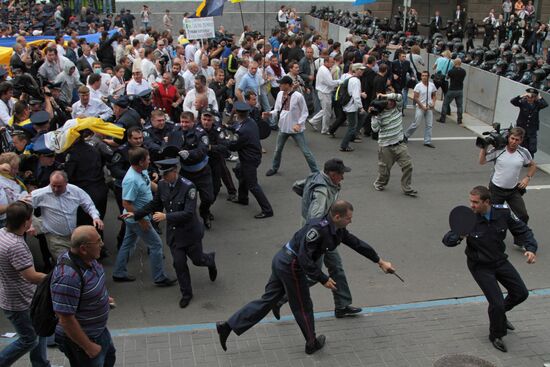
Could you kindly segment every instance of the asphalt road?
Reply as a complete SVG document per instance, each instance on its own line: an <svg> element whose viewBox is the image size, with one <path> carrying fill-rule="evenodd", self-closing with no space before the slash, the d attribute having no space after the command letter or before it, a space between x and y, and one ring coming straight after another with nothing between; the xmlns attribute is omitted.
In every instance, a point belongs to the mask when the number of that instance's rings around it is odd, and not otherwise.
<svg viewBox="0 0 550 367"><path fill-rule="evenodd" d="M417 199L402 195L399 182L401 174L396 164L386 191L378 192L371 186L377 175L377 143L369 139L354 145L355 152L343 153L338 151L340 139L330 139L308 128L307 140L320 166L330 157L341 157L353 170L345 177L341 198L351 201L355 208L353 222L349 227L352 232L372 245L383 258L392 262L406 282L402 282L393 276L383 274L376 265L342 244L340 251L356 306L375 306L482 294L466 268L464 246L445 248L440 240L448 228L448 213L456 205L468 205L468 192L473 186L488 183L492 167L477 164L478 149L474 146L473 133L453 123L442 124L435 122L433 136L451 140L435 140L436 149L423 148L422 141L409 141L409 150L414 162L413 185L419 192ZM258 221L252 216L260 211L252 196L250 205L246 207L227 202L224 187L212 209L215 219L212 230L208 231L203 242L205 251L215 251L219 272L218 281L211 283L206 269L190 266L195 296L187 309L179 309L178 304L180 296L178 288L157 288L152 284L146 250L140 245L129 264L130 273L138 277L138 282L118 284L111 282L118 227L114 200L110 201L106 223L106 244L113 255L104 261L110 292L119 306L111 312L109 326L114 329L210 322L227 318L245 303L260 296L269 276L272 257L298 228L300 221L300 199L291 190L291 183L308 175L308 167L294 142L289 140L284 150L282 164L278 174L268 178L264 174L270 167L276 135L272 134L263 144L267 152L259 169L259 180L274 208L275 217ZM539 257L536 265L527 265L521 252L512 248L511 236L507 239L508 253L530 289L550 287L545 267L550 259L545 251L545 243L550 234L548 201L550 190L529 190L525 198L531 218L530 224L539 242ZM334 306L330 292L318 284L312 290L315 311L333 310ZM550 185L550 177L539 171L530 185ZM173 274L169 252L165 246L167 270ZM413 110L406 110L405 127L411 121ZM0 318L0 330L8 329L6 319ZM423 133L421 127L413 138L421 138ZM345 131L342 127L336 134L341 139ZM284 306L281 313L290 314L289 308Z"/></svg>

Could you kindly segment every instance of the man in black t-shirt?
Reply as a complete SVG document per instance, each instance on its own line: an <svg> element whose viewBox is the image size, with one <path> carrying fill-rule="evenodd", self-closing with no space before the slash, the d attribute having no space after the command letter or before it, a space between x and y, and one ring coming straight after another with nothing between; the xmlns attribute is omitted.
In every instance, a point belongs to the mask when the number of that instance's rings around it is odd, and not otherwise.
<svg viewBox="0 0 550 367"><path fill-rule="evenodd" d="M436 120L441 123L445 123L446 116L448 111L450 111L450 103L455 100L457 108L457 123L462 125L463 102L463 83L466 76L466 72L461 66L461 60L457 58L453 60L454 67L449 71L447 75L450 81L450 85L448 90L445 96L440 118L441 119Z"/></svg>

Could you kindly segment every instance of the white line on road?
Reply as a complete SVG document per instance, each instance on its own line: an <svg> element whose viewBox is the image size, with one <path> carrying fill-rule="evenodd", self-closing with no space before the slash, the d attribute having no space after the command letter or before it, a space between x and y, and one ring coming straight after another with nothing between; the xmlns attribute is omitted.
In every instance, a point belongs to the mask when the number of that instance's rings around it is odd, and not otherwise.
<svg viewBox="0 0 550 367"><path fill-rule="evenodd" d="M533 185L526 188L529 190L537 190L550 189L550 185Z"/></svg>
<svg viewBox="0 0 550 367"><path fill-rule="evenodd" d="M435 141L442 141L461 140L474 140L478 137L472 136L468 137L433 137L432 140ZM410 138L407 140L412 141L423 141L423 138Z"/></svg>

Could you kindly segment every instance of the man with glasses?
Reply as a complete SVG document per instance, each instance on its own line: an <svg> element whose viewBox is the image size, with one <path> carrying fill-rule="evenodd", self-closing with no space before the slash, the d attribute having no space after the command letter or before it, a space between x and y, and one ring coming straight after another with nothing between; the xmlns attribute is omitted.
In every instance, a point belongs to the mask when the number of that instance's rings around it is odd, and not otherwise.
<svg viewBox="0 0 550 367"><path fill-rule="evenodd" d="M134 282L136 278L128 274L127 265L130 256L136 246L137 242L140 238L147 244L149 251L149 258L153 280L155 284L160 287L165 287L174 285L177 280L168 278L164 270L163 257L162 241L158 234L151 225L151 218L147 216L137 221L131 218L126 218L126 232L119 251L117 257L112 277L115 282ZM141 209L153 199L152 190L157 191L157 184L151 181L148 175L148 169L150 161L149 152L144 148L140 147L136 147L129 150L129 160L131 165L122 182L122 201L125 213L132 212Z"/></svg>

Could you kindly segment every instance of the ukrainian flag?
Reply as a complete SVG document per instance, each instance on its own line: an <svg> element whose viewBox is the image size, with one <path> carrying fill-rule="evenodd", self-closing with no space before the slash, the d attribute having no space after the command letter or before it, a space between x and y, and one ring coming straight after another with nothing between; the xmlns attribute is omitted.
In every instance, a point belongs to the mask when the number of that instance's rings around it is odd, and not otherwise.
<svg viewBox="0 0 550 367"><path fill-rule="evenodd" d="M219 16L223 15L223 9L225 0L203 0L199 6L196 11L196 17L204 17Z"/></svg>

